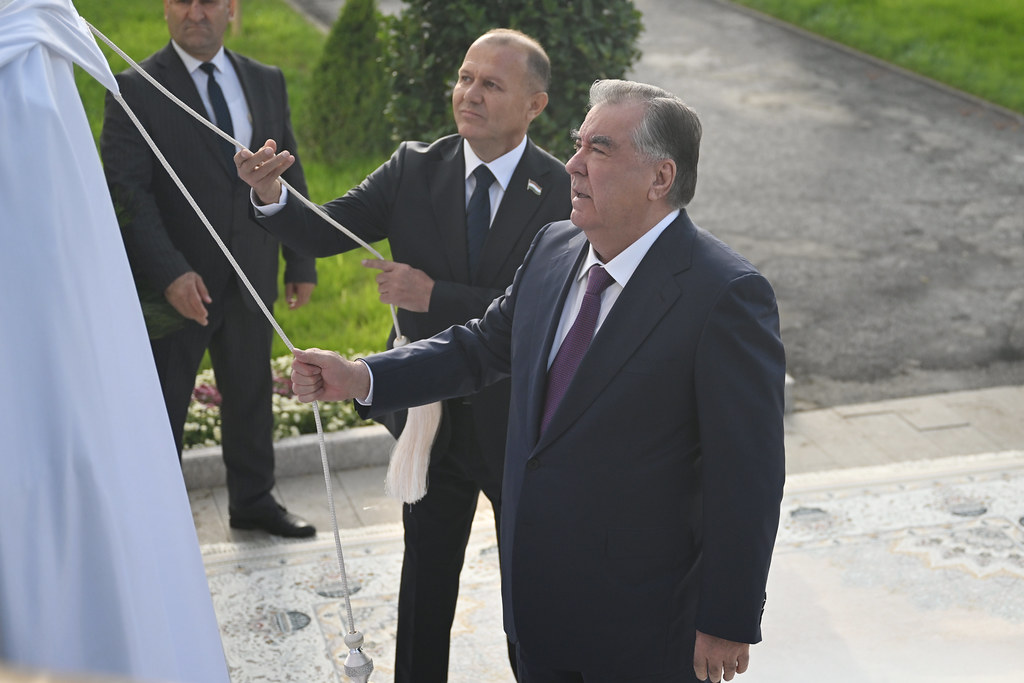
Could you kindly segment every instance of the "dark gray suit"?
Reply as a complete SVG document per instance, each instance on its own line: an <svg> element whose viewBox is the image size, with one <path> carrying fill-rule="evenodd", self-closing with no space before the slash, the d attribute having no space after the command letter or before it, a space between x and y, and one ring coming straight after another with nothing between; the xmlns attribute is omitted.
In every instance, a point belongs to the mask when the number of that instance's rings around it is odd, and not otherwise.
<svg viewBox="0 0 1024 683"><path fill-rule="evenodd" d="M692 682L695 630L738 642L758 643L767 574L778 523L784 475L783 417L784 360L775 297L769 284L747 261L692 223L684 211L658 238L629 281L594 338L546 431L540 434L549 353L570 284L588 248L585 236L567 220L542 229L508 292L493 303L483 317L430 339L367 359L374 376L373 406L360 411L368 415L472 392L510 375L512 395L503 489L502 582L506 631L528 660L552 669L584 672L588 681Z"/></svg>
<svg viewBox="0 0 1024 683"><path fill-rule="evenodd" d="M274 484L272 381L269 365L272 329L210 235L121 108L108 93L101 146L107 180L120 215L122 234L134 275L140 286L162 293L177 277L194 269L203 279L212 299L207 328L187 320L183 328L153 342L153 350L172 428L180 453L183 427L197 368L208 347L221 394L223 454L228 473L229 504L232 512L255 512L275 504L269 493ZM249 189L218 148L218 138L168 100L136 72L130 70L117 75L121 92L213 225L269 309L277 296L279 243L249 219ZM252 144L258 148L269 137L295 152L285 81L279 70L226 50L245 92L252 124ZM206 113L199 92L174 48L170 44L141 63L146 71L196 111ZM316 282L315 261L285 249L286 282ZM297 162L284 176L302 192L306 191L301 166Z"/></svg>
<svg viewBox="0 0 1024 683"><path fill-rule="evenodd" d="M388 238L394 260L421 270L435 280L428 313L397 312L402 333L413 340L426 338L448 327L479 316L511 282L537 231L545 224L566 218L570 211L569 179L562 163L528 141L489 230L475 278L469 272L466 239L465 169L462 138L454 134L429 144L403 142L390 159L350 192L324 206L330 215L367 242ZM458 592L458 579L479 491L484 490L500 520L500 492L509 403L509 383L500 382L467 399L446 402L441 427L431 455L427 497L404 511L406 545L399 605L396 681L437 681L446 680L450 631ZM282 212L259 221L290 247L311 256L324 256L352 249L358 245L291 199ZM404 413L380 417L396 434L404 421Z"/></svg>

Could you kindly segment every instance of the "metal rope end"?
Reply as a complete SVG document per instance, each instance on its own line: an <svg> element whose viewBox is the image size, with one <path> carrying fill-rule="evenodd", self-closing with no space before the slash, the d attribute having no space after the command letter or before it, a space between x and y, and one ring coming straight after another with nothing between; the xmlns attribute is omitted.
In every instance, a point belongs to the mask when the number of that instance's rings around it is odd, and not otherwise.
<svg viewBox="0 0 1024 683"><path fill-rule="evenodd" d="M367 683L373 670L373 660L362 651L363 636L358 630L345 635L344 640L349 651L344 663L344 671L346 676L355 683Z"/></svg>

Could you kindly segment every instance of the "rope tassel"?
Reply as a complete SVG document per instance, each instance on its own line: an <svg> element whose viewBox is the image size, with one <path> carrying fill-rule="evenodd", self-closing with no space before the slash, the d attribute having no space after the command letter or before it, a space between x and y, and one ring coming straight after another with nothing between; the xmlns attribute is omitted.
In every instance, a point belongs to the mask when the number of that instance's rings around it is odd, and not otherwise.
<svg viewBox="0 0 1024 683"><path fill-rule="evenodd" d="M385 494L408 504L417 503L426 494L428 469L431 449L436 437L442 414L441 403L432 403L409 409L405 426L392 451L385 482Z"/></svg>

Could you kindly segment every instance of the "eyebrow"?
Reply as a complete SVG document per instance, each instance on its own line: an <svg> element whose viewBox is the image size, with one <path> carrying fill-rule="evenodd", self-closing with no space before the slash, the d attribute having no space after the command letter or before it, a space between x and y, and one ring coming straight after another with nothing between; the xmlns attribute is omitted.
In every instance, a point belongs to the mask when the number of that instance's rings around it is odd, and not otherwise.
<svg viewBox="0 0 1024 683"><path fill-rule="evenodd" d="M592 135L587 142L592 146L596 145L612 149L615 147L615 143L611 137L604 135ZM578 129L570 130L570 139L575 143L581 142L583 138Z"/></svg>

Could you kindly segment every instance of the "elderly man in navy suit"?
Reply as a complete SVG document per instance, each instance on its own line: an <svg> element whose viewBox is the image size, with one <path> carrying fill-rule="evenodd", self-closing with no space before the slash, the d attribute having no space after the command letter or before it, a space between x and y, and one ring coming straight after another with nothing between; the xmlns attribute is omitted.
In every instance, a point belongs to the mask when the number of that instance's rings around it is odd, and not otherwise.
<svg viewBox="0 0 1024 683"><path fill-rule="evenodd" d="M297 351L292 376L301 400L356 398L367 415L472 392L510 375L512 392L503 495L501 566L506 632L517 647L521 683L727 681L748 668L750 644L758 642L769 565L778 525L784 477L783 416L784 356L775 297L770 284L749 262L690 220L685 209L694 193L701 126L693 110L661 88L624 81L599 81L592 86L590 111L577 135L577 152L566 166L572 178L572 220L550 224L539 233L511 287L479 318L420 342L354 362L321 350Z"/></svg>

